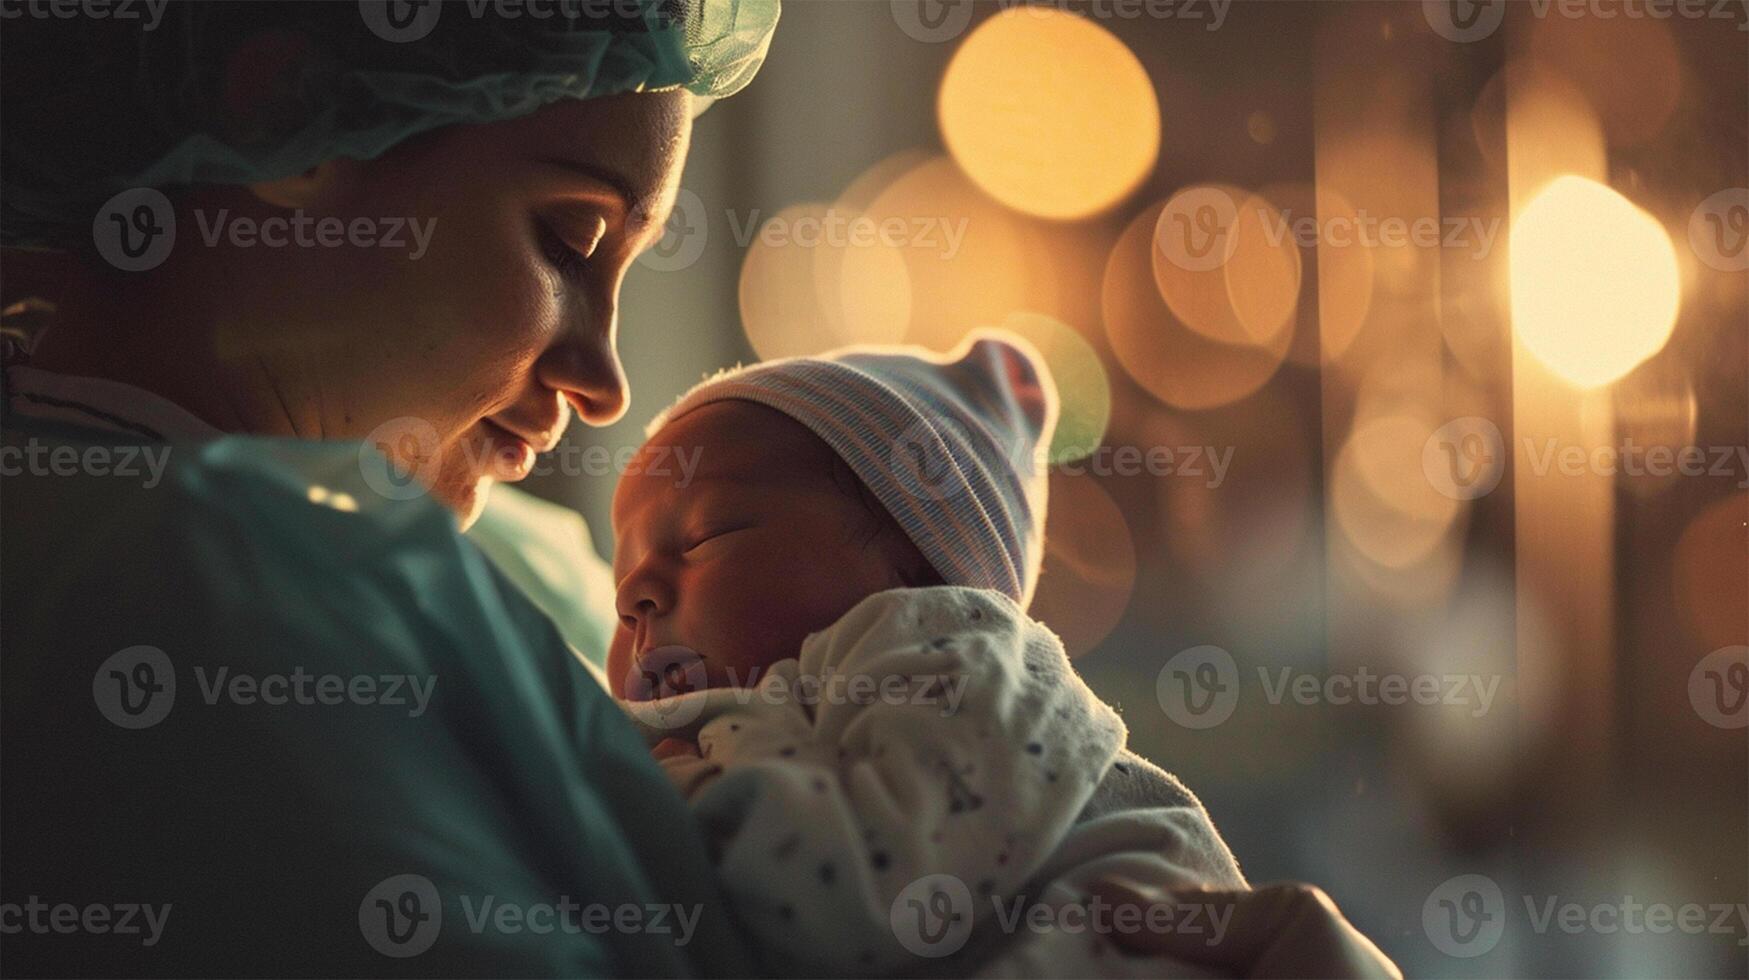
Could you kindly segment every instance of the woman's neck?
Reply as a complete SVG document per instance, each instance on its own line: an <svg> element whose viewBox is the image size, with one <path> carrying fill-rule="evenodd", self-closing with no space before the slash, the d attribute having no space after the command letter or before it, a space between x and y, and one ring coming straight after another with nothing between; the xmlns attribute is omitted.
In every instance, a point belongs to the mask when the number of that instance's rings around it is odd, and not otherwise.
<svg viewBox="0 0 1749 980"><path fill-rule="evenodd" d="M64 281L54 318L32 347L30 366L60 373L98 378L135 386L170 401L223 432L317 437L299 432L269 365L260 357L235 359L219 357L209 308L167 309L152 289L93 282L89 277L73 274Z"/></svg>

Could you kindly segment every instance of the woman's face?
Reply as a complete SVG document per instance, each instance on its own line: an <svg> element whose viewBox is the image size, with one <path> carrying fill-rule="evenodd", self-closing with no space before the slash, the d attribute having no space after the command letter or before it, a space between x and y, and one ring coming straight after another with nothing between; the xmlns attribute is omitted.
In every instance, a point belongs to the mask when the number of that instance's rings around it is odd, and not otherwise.
<svg viewBox="0 0 1749 980"><path fill-rule="evenodd" d="M659 238L673 202L690 134L689 96L675 91L559 103L526 117L487 125L446 128L418 138L371 162L336 161L299 180L290 199L259 189L245 206L263 216L342 219L403 243L235 250L245 270L222 303L235 312L231 353L258 360L276 388L298 435L376 441L402 468L412 468L466 523L476 516L492 480L521 480L538 452L553 448L575 409L589 424L607 424L622 414L629 392L615 348L618 292L631 262ZM274 310L271 328L240 311ZM226 353L226 317L219 317L221 357Z"/></svg>

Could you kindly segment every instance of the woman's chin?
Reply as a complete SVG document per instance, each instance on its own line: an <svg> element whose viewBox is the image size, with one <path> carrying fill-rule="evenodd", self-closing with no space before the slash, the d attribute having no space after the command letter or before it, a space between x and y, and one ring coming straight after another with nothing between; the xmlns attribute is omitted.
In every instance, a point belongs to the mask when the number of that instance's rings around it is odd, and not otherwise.
<svg viewBox="0 0 1749 980"><path fill-rule="evenodd" d="M491 490L496 481L489 475L480 474L474 476L442 481L432 488L432 496L455 514L461 530L465 531L475 523L485 508Z"/></svg>

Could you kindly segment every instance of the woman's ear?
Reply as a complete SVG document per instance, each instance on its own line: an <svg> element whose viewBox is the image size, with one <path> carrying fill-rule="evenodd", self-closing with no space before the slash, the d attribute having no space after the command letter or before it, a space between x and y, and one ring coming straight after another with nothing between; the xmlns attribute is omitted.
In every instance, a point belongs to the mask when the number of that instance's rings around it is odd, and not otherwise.
<svg viewBox="0 0 1749 980"><path fill-rule="evenodd" d="M303 208L323 199L330 199L349 190L356 181L360 165L358 161L342 158L337 158L322 162L300 174L275 180L254 183L247 185L252 193L263 202L287 209Z"/></svg>

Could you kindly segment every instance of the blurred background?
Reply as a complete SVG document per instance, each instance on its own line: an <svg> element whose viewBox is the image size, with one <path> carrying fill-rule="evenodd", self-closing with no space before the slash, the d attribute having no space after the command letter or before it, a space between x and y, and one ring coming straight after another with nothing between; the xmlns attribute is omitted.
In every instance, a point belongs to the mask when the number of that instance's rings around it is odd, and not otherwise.
<svg viewBox="0 0 1749 980"><path fill-rule="evenodd" d="M1363 2L789 0L760 80L700 118L676 216L625 284L620 341L635 393L626 421L607 430L572 429L571 446L630 447L672 397L715 368L867 340L947 348L974 326L1008 326L1041 347L1063 390L1044 575L1033 612L1060 633L1095 690L1122 709L1136 749L1177 773L1202 797L1253 881L1312 880L1412 976L1749 976L1749 599L1749 5L1740 0ZM529 487L585 511L607 556L610 481L550 477Z"/></svg>

